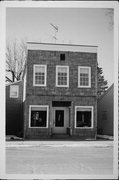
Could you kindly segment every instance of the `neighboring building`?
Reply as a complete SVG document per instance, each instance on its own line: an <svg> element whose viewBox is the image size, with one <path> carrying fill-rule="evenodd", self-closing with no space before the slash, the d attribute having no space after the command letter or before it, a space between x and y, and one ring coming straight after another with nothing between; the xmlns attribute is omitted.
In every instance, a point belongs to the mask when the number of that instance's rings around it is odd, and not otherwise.
<svg viewBox="0 0 119 180"><path fill-rule="evenodd" d="M98 99L97 104L97 122L98 134L109 135L113 136L114 119L114 86L112 83L112 86Z"/></svg>
<svg viewBox="0 0 119 180"><path fill-rule="evenodd" d="M23 83L22 81L18 81L18 82L11 83L7 85L6 86L6 135L15 135L22 136L23 132Z"/></svg>
<svg viewBox="0 0 119 180"><path fill-rule="evenodd" d="M71 137L88 138L95 138L97 130L97 46L89 46L71 45L59 44L37 43L27 43L28 52L27 65L26 70L24 76L24 93L23 97L24 107L24 139L32 139L49 138L55 135L70 135Z"/></svg>

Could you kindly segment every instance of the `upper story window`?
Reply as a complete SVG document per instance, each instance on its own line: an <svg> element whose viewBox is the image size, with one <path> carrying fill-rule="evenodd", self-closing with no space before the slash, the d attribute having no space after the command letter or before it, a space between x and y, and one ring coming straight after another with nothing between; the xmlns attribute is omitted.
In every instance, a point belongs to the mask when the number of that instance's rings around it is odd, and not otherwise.
<svg viewBox="0 0 119 180"><path fill-rule="evenodd" d="M18 98L19 87L16 85L11 85L10 88L10 98Z"/></svg>
<svg viewBox="0 0 119 180"><path fill-rule="evenodd" d="M60 61L65 61L65 54L60 54Z"/></svg>
<svg viewBox="0 0 119 180"><path fill-rule="evenodd" d="M89 67L83 66L79 66L78 69L78 87L88 88L89 87L90 89L91 85L91 68Z"/></svg>
<svg viewBox="0 0 119 180"><path fill-rule="evenodd" d="M69 66L56 66L56 86L59 87L69 87Z"/></svg>
<svg viewBox="0 0 119 180"><path fill-rule="evenodd" d="M34 78L33 76L33 85L36 86L46 86L46 80L47 70L47 66L45 65L34 65L34 69L33 74Z"/></svg>

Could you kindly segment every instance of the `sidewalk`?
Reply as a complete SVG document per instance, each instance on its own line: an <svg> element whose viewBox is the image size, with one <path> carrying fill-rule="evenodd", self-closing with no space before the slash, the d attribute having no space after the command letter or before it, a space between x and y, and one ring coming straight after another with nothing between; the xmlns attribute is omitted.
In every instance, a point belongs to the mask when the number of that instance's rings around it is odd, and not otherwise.
<svg viewBox="0 0 119 180"><path fill-rule="evenodd" d="M44 140L46 141L6 141L6 147L9 148L16 148L31 147L92 147L99 148L108 147L106 148L110 147L113 147L113 141L108 141L110 140L106 141L72 141L74 140L70 141L56 140L50 141Z"/></svg>
<svg viewBox="0 0 119 180"><path fill-rule="evenodd" d="M113 140L113 136L105 135L97 135L97 138L109 140Z"/></svg>

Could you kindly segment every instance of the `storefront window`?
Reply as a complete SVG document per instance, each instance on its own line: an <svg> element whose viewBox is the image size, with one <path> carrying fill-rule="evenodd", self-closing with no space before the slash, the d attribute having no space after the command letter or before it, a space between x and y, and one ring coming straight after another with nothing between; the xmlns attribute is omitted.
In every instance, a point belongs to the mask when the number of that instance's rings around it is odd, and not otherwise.
<svg viewBox="0 0 119 180"><path fill-rule="evenodd" d="M93 111L92 113L93 109L92 107L76 107L75 112L75 116L76 116L75 120L76 128L81 127L85 128L86 127L91 128L93 125L92 120L93 122Z"/></svg>
<svg viewBox="0 0 119 180"><path fill-rule="evenodd" d="M48 121L48 107L44 106L31 106L30 109L31 109L30 112L30 127L47 127Z"/></svg>

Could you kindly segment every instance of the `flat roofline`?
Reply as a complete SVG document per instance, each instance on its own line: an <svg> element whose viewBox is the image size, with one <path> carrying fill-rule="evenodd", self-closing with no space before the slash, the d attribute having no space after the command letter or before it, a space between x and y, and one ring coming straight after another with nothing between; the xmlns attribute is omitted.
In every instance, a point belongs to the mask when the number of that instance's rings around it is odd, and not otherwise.
<svg viewBox="0 0 119 180"><path fill-rule="evenodd" d="M89 45L85 45L71 44L67 44L53 43L46 43L32 42L25 42L28 44L35 44L48 45L54 45L58 46L56 45L67 46L77 46L90 47L97 47L99 46Z"/></svg>
<svg viewBox="0 0 119 180"><path fill-rule="evenodd" d="M85 45L68 44L61 44L47 43L31 42L27 42L27 49L30 50L39 50L50 51L69 52L78 52L93 53L97 53L97 46Z"/></svg>

